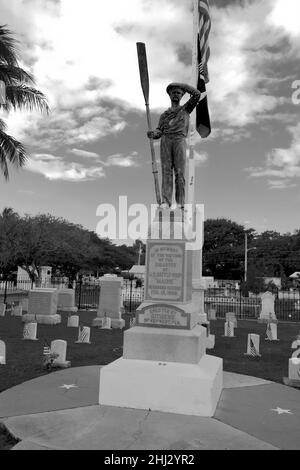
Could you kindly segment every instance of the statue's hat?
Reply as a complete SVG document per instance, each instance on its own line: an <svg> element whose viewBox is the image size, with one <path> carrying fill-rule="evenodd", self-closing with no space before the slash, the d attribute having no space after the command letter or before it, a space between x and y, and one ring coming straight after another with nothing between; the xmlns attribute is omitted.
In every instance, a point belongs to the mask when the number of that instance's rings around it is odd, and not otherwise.
<svg viewBox="0 0 300 470"><path fill-rule="evenodd" d="M177 82L173 82L171 83L167 86L166 91L169 94L171 90L171 89L176 88L180 88L185 95L186 91L182 86L183 85Z"/></svg>

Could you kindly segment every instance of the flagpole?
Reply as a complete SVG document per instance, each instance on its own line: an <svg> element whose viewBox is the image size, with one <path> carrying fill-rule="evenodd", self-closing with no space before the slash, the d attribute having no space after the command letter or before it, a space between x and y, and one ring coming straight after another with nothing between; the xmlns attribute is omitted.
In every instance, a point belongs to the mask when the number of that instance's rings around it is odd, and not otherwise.
<svg viewBox="0 0 300 470"><path fill-rule="evenodd" d="M188 163L187 192L187 202L192 205L192 222L194 227L195 222L194 218L195 200L195 170L194 147L195 146L194 142L196 130L196 108L191 115L190 122L188 144L188 158L187 163ZM191 84L197 89L198 77L198 68L197 57L198 43L197 45L199 26L199 10L198 8L199 0L193 0L193 25L192 48L192 71Z"/></svg>

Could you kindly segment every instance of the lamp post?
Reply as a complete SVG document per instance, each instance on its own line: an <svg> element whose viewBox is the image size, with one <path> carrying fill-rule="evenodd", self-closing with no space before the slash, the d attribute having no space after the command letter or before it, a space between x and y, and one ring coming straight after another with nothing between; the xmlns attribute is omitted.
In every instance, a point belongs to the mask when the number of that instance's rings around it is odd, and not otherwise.
<svg viewBox="0 0 300 470"><path fill-rule="evenodd" d="M247 274L248 256L248 252L252 250L256 250L256 247L248 248L248 244L247 231L245 234L245 256L244 277L244 281L246 284L247 280Z"/></svg>

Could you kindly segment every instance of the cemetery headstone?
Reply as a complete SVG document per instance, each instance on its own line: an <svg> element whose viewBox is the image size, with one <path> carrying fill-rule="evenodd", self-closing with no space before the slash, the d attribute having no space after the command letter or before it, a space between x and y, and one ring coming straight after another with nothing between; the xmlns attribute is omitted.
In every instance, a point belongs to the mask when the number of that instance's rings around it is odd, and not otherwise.
<svg viewBox="0 0 300 470"><path fill-rule="evenodd" d="M22 305L17 305L12 308L11 315L12 316L22 317Z"/></svg>
<svg viewBox="0 0 300 470"><path fill-rule="evenodd" d="M53 362L53 366L61 368L66 368L71 366L71 362L66 360L67 342L63 340L55 340L51 342L51 353L58 354L58 356Z"/></svg>
<svg viewBox="0 0 300 470"><path fill-rule="evenodd" d="M37 323L35 322L28 322L24 324L23 333L23 339L26 340L36 341L37 339Z"/></svg>
<svg viewBox="0 0 300 470"><path fill-rule="evenodd" d="M266 323L270 322L277 323L277 319L275 313L275 296L270 292L266 292L261 295L261 310L260 315L258 321L260 323Z"/></svg>
<svg viewBox="0 0 300 470"><path fill-rule="evenodd" d="M266 334L266 338L264 338L268 341L279 341L277 335L277 325L276 323L272 323L268 322L267 325Z"/></svg>
<svg viewBox="0 0 300 470"><path fill-rule="evenodd" d="M125 321L122 317L123 309L124 311L123 304L122 292L123 282L123 278L112 275L107 274L100 278L100 290L99 305L98 309L97 316L92 322L92 326L97 327L102 327L103 319L105 315L109 316L111 319L111 328L121 329L125 327Z"/></svg>
<svg viewBox="0 0 300 470"><path fill-rule="evenodd" d="M234 322L228 321L226 321L224 325L224 337L228 337L233 338L234 336L234 331L235 325L234 327Z"/></svg>
<svg viewBox="0 0 300 470"><path fill-rule="evenodd" d="M22 300L21 298L20 304L22 307L23 312L26 312L27 314L28 310L28 305L29 301L28 298L23 298Z"/></svg>
<svg viewBox="0 0 300 470"><path fill-rule="evenodd" d="M102 319L102 324L101 329L111 329L112 327L112 323L111 318L105 315Z"/></svg>
<svg viewBox="0 0 300 470"><path fill-rule="evenodd" d="M216 314L217 312L215 308L209 308L208 311L208 315L207 313L208 319L209 321L213 321L216 320Z"/></svg>
<svg viewBox="0 0 300 470"><path fill-rule="evenodd" d="M260 352L260 336L256 334L248 334L247 353L245 353L246 356L259 357L261 357Z"/></svg>
<svg viewBox="0 0 300 470"><path fill-rule="evenodd" d="M58 292L58 300L57 309L58 311L69 312L76 312L79 310L78 309L75 305L75 289L59 289Z"/></svg>
<svg viewBox="0 0 300 470"><path fill-rule="evenodd" d="M4 317L5 316L6 308L6 304L2 303L0 303L0 317Z"/></svg>
<svg viewBox="0 0 300 470"><path fill-rule="evenodd" d="M236 314L233 312L227 312L226 315L226 322L232 322L234 324L234 328L237 328L237 321Z"/></svg>
<svg viewBox="0 0 300 470"><path fill-rule="evenodd" d="M6 365L6 346L4 342L5 341L0 340L0 365Z"/></svg>
<svg viewBox="0 0 300 470"><path fill-rule="evenodd" d="M28 313L24 315L22 320L25 322L35 320L39 323L53 325L61 323L61 316L57 312L57 304L58 296L57 289L43 288L37 288L29 291L28 304Z"/></svg>
<svg viewBox="0 0 300 470"><path fill-rule="evenodd" d="M73 327L78 328L79 324L79 316L76 315L72 315L68 317L67 327Z"/></svg>
<svg viewBox="0 0 300 470"><path fill-rule="evenodd" d="M78 339L76 342L76 343L87 344L91 344L90 341L90 328L88 327L79 327L79 330Z"/></svg>
<svg viewBox="0 0 300 470"><path fill-rule="evenodd" d="M300 337L298 334L297 340L295 340L292 344L292 350L295 350L292 354L292 356L289 360L288 373L288 377L283 378L283 381L286 385L298 388L300 388Z"/></svg>

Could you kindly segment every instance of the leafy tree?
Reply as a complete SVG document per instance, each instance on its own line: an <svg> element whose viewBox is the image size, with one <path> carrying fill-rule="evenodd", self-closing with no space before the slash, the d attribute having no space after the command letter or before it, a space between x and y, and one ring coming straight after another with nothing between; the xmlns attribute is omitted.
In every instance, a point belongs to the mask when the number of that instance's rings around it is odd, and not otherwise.
<svg viewBox="0 0 300 470"><path fill-rule="evenodd" d="M6 98L5 103L0 104L0 108L7 112L14 111L19 109L44 111L49 112L49 108L44 94L34 88L34 77L19 66L17 56L17 46L18 42L6 26L0 26L0 79L5 86L5 90ZM28 156L23 145L11 136L6 133L6 123L0 118L0 167L6 181L9 177L8 164L9 163L18 168L24 166Z"/></svg>

